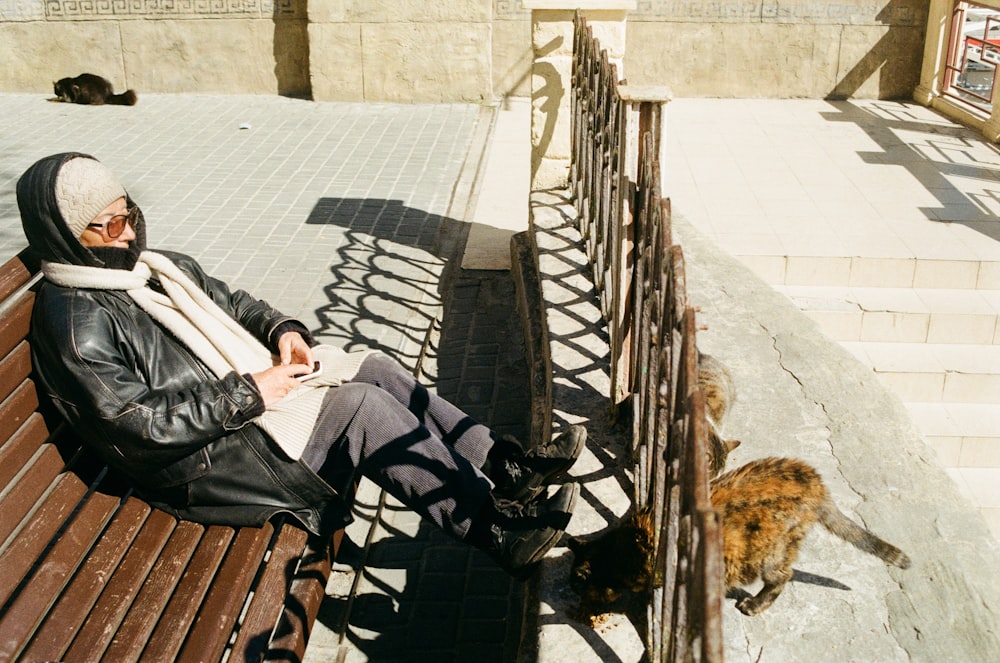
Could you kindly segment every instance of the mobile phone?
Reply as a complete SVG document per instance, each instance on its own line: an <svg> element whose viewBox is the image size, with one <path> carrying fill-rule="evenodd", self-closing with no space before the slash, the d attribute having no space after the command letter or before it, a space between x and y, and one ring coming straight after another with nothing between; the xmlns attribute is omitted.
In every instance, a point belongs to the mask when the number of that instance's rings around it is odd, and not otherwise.
<svg viewBox="0 0 1000 663"><path fill-rule="evenodd" d="M300 381L305 381L316 377L322 373L322 366L321 362L317 360L313 365L313 370L308 373L294 376Z"/></svg>

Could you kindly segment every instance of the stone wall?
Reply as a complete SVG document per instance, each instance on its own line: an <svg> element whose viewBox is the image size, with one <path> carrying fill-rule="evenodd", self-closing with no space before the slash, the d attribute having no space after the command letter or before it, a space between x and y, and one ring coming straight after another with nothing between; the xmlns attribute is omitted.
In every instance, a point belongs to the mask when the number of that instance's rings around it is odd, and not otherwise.
<svg viewBox="0 0 1000 663"><path fill-rule="evenodd" d="M491 100L493 96L491 62L494 57L492 31L493 6L491 0L452 0L445 2L427 2L423 0L349 0L345 2L314 2L310 8L309 36L313 71L313 93L316 99L382 100L394 102L448 100L477 102ZM530 48L527 39L523 47Z"/></svg>
<svg viewBox="0 0 1000 663"><path fill-rule="evenodd" d="M140 92L197 93L253 93L309 96L309 86L306 0L0 0L0 57L5 65L0 73L0 90L15 92L52 92L52 81L84 72L97 73L111 80L117 90L129 87Z"/></svg>
<svg viewBox="0 0 1000 663"><path fill-rule="evenodd" d="M326 100L417 102L479 102L531 94L532 17L519 0L223 0L0 0L0 91L45 93L55 79L88 71L109 77L117 88L131 87L140 92L280 94ZM677 96L780 97L902 97L910 95L918 80L929 0L718 0L637 0L637 8L628 15L628 44L624 67L631 85L669 85Z"/></svg>
<svg viewBox="0 0 1000 663"><path fill-rule="evenodd" d="M909 98L918 83L930 0L637 0L637 8L629 17L625 70L630 84L647 85L668 84L676 96L849 98Z"/></svg>

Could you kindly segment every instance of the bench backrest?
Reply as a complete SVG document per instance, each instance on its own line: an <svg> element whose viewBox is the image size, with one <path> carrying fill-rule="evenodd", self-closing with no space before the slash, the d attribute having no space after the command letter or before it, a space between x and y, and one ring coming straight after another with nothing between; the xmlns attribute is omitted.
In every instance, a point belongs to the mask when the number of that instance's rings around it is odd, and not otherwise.
<svg viewBox="0 0 1000 663"><path fill-rule="evenodd" d="M27 336L33 299L33 265L29 254L23 252L0 267L0 660L218 661L229 650L229 661L260 660L269 649L302 658L307 635L318 611L330 569L329 547L292 524L277 521L260 528L233 528L180 521L137 498L128 484L87 451L68 426L54 416L34 388Z"/></svg>

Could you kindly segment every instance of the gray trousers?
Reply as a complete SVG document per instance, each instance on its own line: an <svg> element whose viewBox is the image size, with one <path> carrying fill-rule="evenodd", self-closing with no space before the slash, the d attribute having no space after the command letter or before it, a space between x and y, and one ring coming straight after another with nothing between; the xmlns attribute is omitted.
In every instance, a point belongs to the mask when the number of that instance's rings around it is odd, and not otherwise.
<svg viewBox="0 0 1000 663"><path fill-rule="evenodd" d="M493 442L488 428L476 422L452 404L429 391L395 360L383 354L373 354L366 359L353 380L328 391L302 460L342 496L352 496L355 481L364 476L453 537L462 539L485 502L492 485L479 469L484 465Z"/></svg>

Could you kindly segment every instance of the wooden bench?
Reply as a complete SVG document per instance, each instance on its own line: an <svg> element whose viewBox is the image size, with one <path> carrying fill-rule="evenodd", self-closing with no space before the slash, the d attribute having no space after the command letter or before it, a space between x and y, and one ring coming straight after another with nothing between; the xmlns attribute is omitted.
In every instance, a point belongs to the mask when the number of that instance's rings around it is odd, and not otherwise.
<svg viewBox="0 0 1000 663"><path fill-rule="evenodd" d="M290 521L276 520L258 528L210 526L179 520L136 497L128 483L81 446L81 442L35 391L27 338L37 267L25 251L0 266L0 588L0 661L218 661L228 654L228 661L301 660L320 604L342 531L327 545Z"/></svg>

